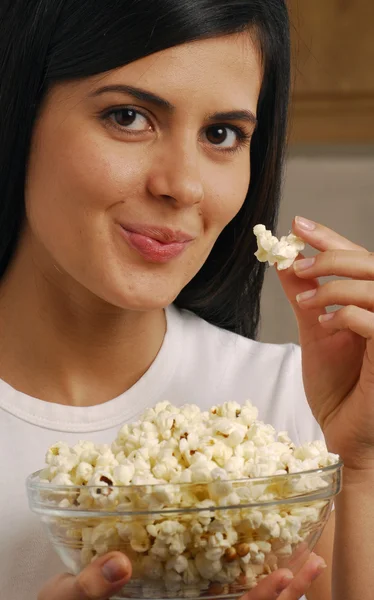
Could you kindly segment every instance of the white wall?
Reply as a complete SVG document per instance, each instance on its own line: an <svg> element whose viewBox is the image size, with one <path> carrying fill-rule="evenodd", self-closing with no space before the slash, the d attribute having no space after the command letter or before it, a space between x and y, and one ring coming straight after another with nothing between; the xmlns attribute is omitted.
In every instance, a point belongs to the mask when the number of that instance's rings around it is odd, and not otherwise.
<svg viewBox="0 0 374 600"><path fill-rule="evenodd" d="M301 150L290 157L288 161L278 232L283 236L289 232L294 215L304 216L324 224L359 244L374 252L374 151L370 149L322 150L321 152ZM267 270L262 302L262 315L260 337L262 341L280 343L292 341L297 342L297 329L294 317L277 279L273 268ZM306 254L311 256L314 252L309 249Z"/></svg>

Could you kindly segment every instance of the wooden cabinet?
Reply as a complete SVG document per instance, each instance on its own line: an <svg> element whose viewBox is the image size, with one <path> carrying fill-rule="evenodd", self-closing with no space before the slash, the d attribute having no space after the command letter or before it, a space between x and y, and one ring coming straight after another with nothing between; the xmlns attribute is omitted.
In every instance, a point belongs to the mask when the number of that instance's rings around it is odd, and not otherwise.
<svg viewBox="0 0 374 600"><path fill-rule="evenodd" d="M374 143L374 0L288 0L291 22L293 77L293 97L291 114L290 135L291 141L301 143Z"/></svg>

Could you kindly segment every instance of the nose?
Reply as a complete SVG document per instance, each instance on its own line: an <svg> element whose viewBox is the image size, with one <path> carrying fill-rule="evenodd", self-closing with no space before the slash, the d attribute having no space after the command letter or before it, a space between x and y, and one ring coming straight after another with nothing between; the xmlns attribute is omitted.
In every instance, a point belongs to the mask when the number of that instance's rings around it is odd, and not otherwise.
<svg viewBox="0 0 374 600"><path fill-rule="evenodd" d="M147 186L150 193L157 198L172 201L177 205L190 206L201 203L204 198L204 189L199 166L198 149L174 148L168 145L163 153L153 157L153 163L149 172Z"/></svg>

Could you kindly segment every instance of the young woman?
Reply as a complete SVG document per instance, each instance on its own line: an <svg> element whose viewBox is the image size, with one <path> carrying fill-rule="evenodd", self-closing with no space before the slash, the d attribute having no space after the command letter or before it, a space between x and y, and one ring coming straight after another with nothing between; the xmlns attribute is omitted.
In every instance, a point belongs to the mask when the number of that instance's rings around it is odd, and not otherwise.
<svg viewBox="0 0 374 600"><path fill-rule="evenodd" d="M62 567L27 505L24 483L26 476L43 465L46 448L60 438L72 443L84 438L108 443L122 423L135 420L144 409L166 399L180 405L191 401L205 408L230 399L257 402L261 418L301 442L325 436L329 449L345 460L345 486L335 506L335 547L332 521L327 527L316 551L294 575L283 569L271 575L246 596L246 600L295 600L307 593L308 600L369 600L372 596L374 464L374 354L373 337L374 260L370 253L320 225L300 219L294 223L294 232L319 251L314 262L300 260L280 278L299 322L302 362L298 347L259 344L255 340L264 267L255 260L254 224L263 223L272 230L276 222L287 120L289 84L289 41L287 11L284 0L2 0L0 7L0 444L2 464L0 579L2 594L8 600L77 600L109 598L129 580L132 568L126 558L115 552L96 561L78 576L56 575ZM318 287L317 277L333 274L345 279ZM345 306L327 320L324 307L335 304Z"/></svg>

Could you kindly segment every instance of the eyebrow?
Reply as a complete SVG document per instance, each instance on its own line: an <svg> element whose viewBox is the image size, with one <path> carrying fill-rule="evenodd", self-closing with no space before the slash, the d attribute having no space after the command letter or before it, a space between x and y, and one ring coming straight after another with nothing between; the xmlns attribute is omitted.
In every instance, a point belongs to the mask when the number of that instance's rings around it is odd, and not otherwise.
<svg viewBox="0 0 374 600"><path fill-rule="evenodd" d="M232 110L234 111L222 112L217 112L207 117L209 121L221 121L219 120L228 121L245 121L255 126L257 126L258 121L254 114L248 110Z"/></svg>
<svg viewBox="0 0 374 600"><path fill-rule="evenodd" d="M175 112L175 106L163 98L153 93L140 88L122 84L120 85L111 85L102 87L96 90L89 95L91 97L95 97L112 92L125 94L144 102L150 103L171 113ZM206 118L210 121L215 122L220 120L233 121L244 121L256 126L257 124L257 118L250 110L233 110L232 111L222 112L216 112Z"/></svg>

